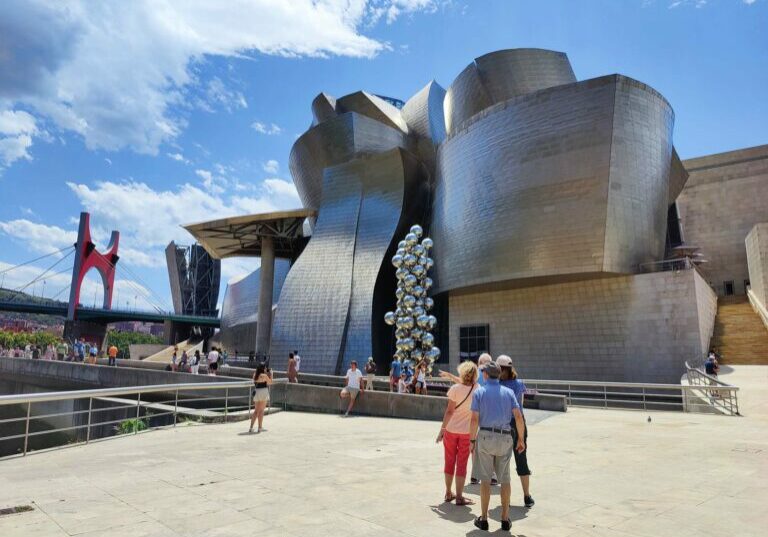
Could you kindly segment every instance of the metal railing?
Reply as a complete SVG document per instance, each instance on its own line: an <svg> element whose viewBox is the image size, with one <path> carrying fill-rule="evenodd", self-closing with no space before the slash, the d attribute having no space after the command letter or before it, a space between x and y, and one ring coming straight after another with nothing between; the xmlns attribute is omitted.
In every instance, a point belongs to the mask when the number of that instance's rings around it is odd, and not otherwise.
<svg viewBox="0 0 768 537"><path fill-rule="evenodd" d="M176 426L180 414L184 415L201 416L206 411L219 413L225 423L232 412L247 410L250 415L252 381L242 381L174 384L6 395L0 396L0 410L13 407L20 416L0 419L0 446L15 440L19 448L0 450L0 457L20 454L24 456L34 448L32 442L44 447L54 447L55 443L45 442L39 439L55 434L66 435L67 441L57 443L89 442L93 439L124 435L118 432L119 424L128 423L126 429L134 435L141 431ZM194 392L206 392L205 397ZM66 411L60 411L62 406L68 407Z"/></svg>
<svg viewBox="0 0 768 537"><path fill-rule="evenodd" d="M569 406L583 406L587 407L698 412L711 412L713 407L727 414L738 415L736 395L738 388L722 383L723 388L710 385L690 385L580 381L534 380L525 379L525 383L528 389L544 393L561 395L565 396ZM728 404L713 404L713 400L722 400ZM729 392L721 396L717 392Z"/></svg>
<svg viewBox="0 0 768 537"><path fill-rule="evenodd" d="M729 415L739 416L738 397L738 392L739 388L726 383L708 374L698 366L687 361L685 365L689 391L688 398L688 405L697 404L701 404L706 405L719 412ZM699 401L699 403L694 403L691 401Z"/></svg>

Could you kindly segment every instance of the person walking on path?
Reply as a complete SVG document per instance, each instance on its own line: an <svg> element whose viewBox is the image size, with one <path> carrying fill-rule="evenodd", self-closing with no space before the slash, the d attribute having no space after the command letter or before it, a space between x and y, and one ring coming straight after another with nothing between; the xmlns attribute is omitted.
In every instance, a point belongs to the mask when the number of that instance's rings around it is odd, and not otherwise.
<svg viewBox="0 0 768 537"><path fill-rule="evenodd" d="M340 398L343 399L349 398L349 404L343 417L348 417L354 405L357 398L361 391L361 383L363 376L361 371L357 367L357 362L353 359L345 376L346 386L340 391Z"/></svg>
<svg viewBox="0 0 768 537"><path fill-rule="evenodd" d="M219 354L216 347L212 347L211 351L207 354L208 368L208 374L211 376L216 376L218 367Z"/></svg>
<svg viewBox="0 0 768 537"><path fill-rule="evenodd" d="M295 357L294 353L289 353L289 356L287 366L287 377L289 383L297 383L298 374Z"/></svg>
<svg viewBox="0 0 768 537"><path fill-rule="evenodd" d="M189 362L189 358L187 353L185 349L184 351L183 349L179 364L179 371L182 372L187 372L188 362Z"/></svg>
<svg viewBox="0 0 768 537"><path fill-rule="evenodd" d="M520 479L524 497L524 503L527 508L531 508L535 503L530 493L530 477L531 473L527 459L528 437L527 424L525 420L524 407L525 385L518 375L513 365L512 359L506 355L502 355L497 358L496 362L500 367L501 371L500 380L501 385L512 390L514 394L523 418L524 428L524 437L525 449L521 452L515 451L514 456L516 468L516 472ZM514 442L517 443L517 431L516 427L512 427Z"/></svg>
<svg viewBox="0 0 768 537"><path fill-rule="evenodd" d="M74 352L76 361L83 362L85 357L85 345L82 339L76 339L74 346Z"/></svg>
<svg viewBox="0 0 768 537"><path fill-rule="evenodd" d="M294 358L296 362L296 368L297 376L300 371L301 365L301 357L298 352L298 350L294 350L293 355L294 353Z"/></svg>
<svg viewBox="0 0 768 537"><path fill-rule="evenodd" d="M390 387L390 392L393 392L397 387L399 392L398 384L399 382L402 366L401 368L401 363L396 354L390 365L389 379Z"/></svg>
<svg viewBox="0 0 768 537"><path fill-rule="evenodd" d="M199 350L195 350L195 352L193 356L190 368L191 369L191 373L195 375L199 374L199 366L201 359L200 351Z"/></svg>
<svg viewBox="0 0 768 537"><path fill-rule="evenodd" d="M95 343L90 346L89 353L89 362L91 365L95 365L97 363L98 349L97 345Z"/></svg>
<svg viewBox="0 0 768 537"><path fill-rule="evenodd" d="M265 363L260 363L253 375L254 389L254 394L253 398L254 408L250 423L249 433L253 432L254 424L258 419L258 427L257 434L267 430L263 428L263 422L265 410L270 400L269 391L269 387L272 383L272 373Z"/></svg>
<svg viewBox="0 0 768 537"><path fill-rule="evenodd" d="M376 369L376 365L374 361L373 357L369 357L365 367L366 377L366 384L365 389L373 392L374 386L373 382L375 378Z"/></svg>
<svg viewBox="0 0 768 537"><path fill-rule="evenodd" d="M467 466L470 450L470 432L471 413L469 400L475 390L478 373L477 366L472 362L466 361L458 366L459 378L463 379L461 384L454 384L447 392L448 403L436 442L442 442L444 447L444 472L446 489L444 498L446 502L456 501L456 505L461 506L474 504L471 500L462 496L467 472ZM451 491L455 479L456 495Z"/></svg>
<svg viewBox="0 0 768 537"><path fill-rule="evenodd" d="M115 366L116 364L116 360L118 352L118 348L113 344L108 348L108 365L111 366Z"/></svg>
<svg viewBox="0 0 768 537"><path fill-rule="evenodd" d="M472 396L470 432L471 451L477 451L478 472L481 484L481 514L475 520L474 525L481 530L488 531L489 526L488 519L492 476L495 473L501 485L501 529L508 532L512 526L509 517L511 491L510 462L516 449L519 453L525 450L523 418L513 392L499 383L500 369L496 363L490 361L484 368L485 385L477 389ZM517 431L517 442L514 442L511 427L513 421Z"/></svg>
<svg viewBox="0 0 768 537"><path fill-rule="evenodd" d="M61 340L56 347L56 358L58 361L62 361L66 359L68 355L69 351L69 346L65 341Z"/></svg>

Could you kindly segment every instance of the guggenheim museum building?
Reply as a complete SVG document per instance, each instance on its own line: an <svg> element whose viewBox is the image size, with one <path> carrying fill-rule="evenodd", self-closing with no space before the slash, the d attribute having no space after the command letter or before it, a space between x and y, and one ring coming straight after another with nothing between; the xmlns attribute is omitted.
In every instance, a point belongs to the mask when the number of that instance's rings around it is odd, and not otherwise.
<svg viewBox="0 0 768 537"><path fill-rule="evenodd" d="M663 382L679 382L685 361L705 354L712 336L720 283L707 280L704 256L717 256L716 247L703 253L685 235L677 202L690 176L674 149L674 111L663 95L640 81L616 74L578 81L565 53L539 49L515 49L492 52L471 61L446 89L433 80L406 101L360 91L336 98L321 92L311 103L312 124L290 150L290 167L303 207L277 213L248 215L185 226L212 257L260 256L261 269L229 285L223 302L221 343L231 351L269 355L274 368L285 368L289 351L300 351L303 371L330 374L342 373L351 361L373 357L384 374L395 350L395 328L384 323L384 313L396 309L396 270L390 260L410 227L418 223L433 240L430 296L438 323L434 331L444 369L485 352L509 355L527 378ZM690 214L708 203L700 200L685 207ZM768 221L764 203L755 220Z"/></svg>

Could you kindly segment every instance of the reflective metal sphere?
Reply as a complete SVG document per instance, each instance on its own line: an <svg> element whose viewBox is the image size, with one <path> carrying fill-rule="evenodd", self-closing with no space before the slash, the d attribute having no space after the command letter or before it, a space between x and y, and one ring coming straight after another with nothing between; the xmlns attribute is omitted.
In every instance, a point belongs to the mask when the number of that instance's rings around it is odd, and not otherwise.
<svg viewBox="0 0 768 537"><path fill-rule="evenodd" d="M412 321L413 319L409 317L405 316L401 317L396 318L396 324L397 328L402 329L406 329L408 328L409 320Z"/></svg>
<svg viewBox="0 0 768 537"><path fill-rule="evenodd" d="M429 328L430 330L434 328L437 324L437 320L435 316L433 315L429 315L428 318L428 322Z"/></svg>
<svg viewBox="0 0 768 537"><path fill-rule="evenodd" d="M409 271L406 268L402 267L397 269L396 273L396 277L400 280L402 280L406 278L406 277L410 275Z"/></svg>
<svg viewBox="0 0 768 537"><path fill-rule="evenodd" d="M403 302L406 308L412 308L414 307L416 302L416 298L412 295L407 295L403 298Z"/></svg>
<svg viewBox="0 0 768 537"><path fill-rule="evenodd" d="M403 256L399 255L396 255L392 257L391 261L393 265L394 266L398 268L402 266L403 262Z"/></svg>
<svg viewBox="0 0 768 537"><path fill-rule="evenodd" d="M427 290L431 288L433 286L433 282L432 278L428 277L425 277L422 282L422 286Z"/></svg>
<svg viewBox="0 0 768 537"><path fill-rule="evenodd" d="M434 245L433 241L430 237L426 237L422 240L421 245L427 250L431 249Z"/></svg>
<svg viewBox="0 0 768 537"><path fill-rule="evenodd" d="M402 339L406 337L408 332L406 329L402 328L398 328L395 332L395 337L398 339Z"/></svg>
<svg viewBox="0 0 768 537"><path fill-rule="evenodd" d="M413 316L417 318L421 316L426 314L425 308L422 306L418 306L418 305L413 308Z"/></svg>
<svg viewBox="0 0 768 537"><path fill-rule="evenodd" d="M406 245L406 241L404 240L400 240L398 244L398 249L405 249Z"/></svg>
<svg viewBox="0 0 768 537"><path fill-rule="evenodd" d="M397 286L396 293L395 293L398 300L402 299L407 294L404 288L404 287Z"/></svg>
<svg viewBox="0 0 768 537"><path fill-rule="evenodd" d="M414 349L415 345L415 341L411 338L406 338L402 340L400 341L402 341L405 348L405 350L410 350Z"/></svg>
<svg viewBox="0 0 768 537"><path fill-rule="evenodd" d="M407 246L411 246L411 247L415 246L418 242L418 237L414 234L412 233L408 233L405 237L405 241Z"/></svg>
<svg viewBox="0 0 768 537"><path fill-rule="evenodd" d="M404 282L406 288L409 289L413 287L417 284L418 280L413 274L409 274L403 278L403 282Z"/></svg>
<svg viewBox="0 0 768 537"><path fill-rule="evenodd" d="M411 291L413 296L419 298L419 297L423 297L425 293L425 289L421 286L417 285L413 287L412 291Z"/></svg>
<svg viewBox="0 0 768 537"><path fill-rule="evenodd" d="M426 270L424 266L419 264L415 264L411 269L412 274L420 278L426 274Z"/></svg>
<svg viewBox="0 0 768 537"><path fill-rule="evenodd" d="M424 267L428 270L430 270L434 265L434 259L427 257L424 263Z"/></svg>
<svg viewBox="0 0 768 537"><path fill-rule="evenodd" d="M411 356L414 360L419 361L423 359L424 353L423 355L423 350L419 348L415 348L410 352Z"/></svg>
<svg viewBox="0 0 768 537"><path fill-rule="evenodd" d="M398 248L395 255L404 256L408 253L405 248Z"/></svg>
<svg viewBox="0 0 768 537"><path fill-rule="evenodd" d="M434 306L434 301L431 297L426 297L424 300L424 309L427 310L431 310Z"/></svg>
<svg viewBox="0 0 768 537"><path fill-rule="evenodd" d="M413 267L417 264L418 260L418 259L415 255L411 254L405 254L407 255L403 257L403 262L406 267Z"/></svg>
<svg viewBox="0 0 768 537"><path fill-rule="evenodd" d="M434 336L431 332L427 332L422 335L421 341L422 339L422 345L425 347L430 348L434 346L435 340Z"/></svg>
<svg viewBox="0 0 768 537"><path fill-rule="evenodd" d="M426 251L424 247L418 244L414 246L412 250L413 254L420 257L425 255Z"/></svg>
<svg viewBox="0 0 768 537"><path fill-rule="evenodd" d="M410 228L410 232L420 238L423 234L423 229L420 225L416 224L418 225L414 225Z"/></svg>
<svg viewBox="0 0 768 537"><path fill-rule="evenodd" d="M432 360L438 360L441 354L441 350L437 347L433 347L427 351L427 356Z"/></svg>
<svg viewBox="0 0 768 537"><path fill-rule="evenodd" d="M414 321L413 317L408 316L403 318L404 320L404 325L403 327L409 330L413 329L415 325L415 321Z"/></svg>
<svg viewBox="0 0 768 537"><path fill-rule="evenodd" d="M424 329L428 329L429 325L429 316L427 315L420 315L416 320L416 322L420 328Z"/></svg>
<svg viewBox="0 0 768 537"><path fill-rule="evenodd" d="M384 316L384 320L387 325L391 326L395 325L397 318L397 317L394 312L389 311L391 312L386 312Z"/></svg>

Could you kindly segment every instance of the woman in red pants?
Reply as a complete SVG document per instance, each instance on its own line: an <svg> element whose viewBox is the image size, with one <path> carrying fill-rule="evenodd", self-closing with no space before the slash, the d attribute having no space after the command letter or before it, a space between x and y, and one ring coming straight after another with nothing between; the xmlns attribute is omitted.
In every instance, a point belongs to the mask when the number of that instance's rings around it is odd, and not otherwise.
<svg viewBox="0 0 768 537"><path fill-rule="evenodd" d="M444 448L445 465L444 469L446 490L445 495L445 502L456 500L456 505L470 505L475 502L463 496L463 491L466 478L468 460L470 452L470 439L471 397L477 385L478 369L473 362L465 361L458 368L459 378L462 382L454 385L448 391L448 404L436 442L443 442ZM456 495L451 491L455 477Z"/></svg>

